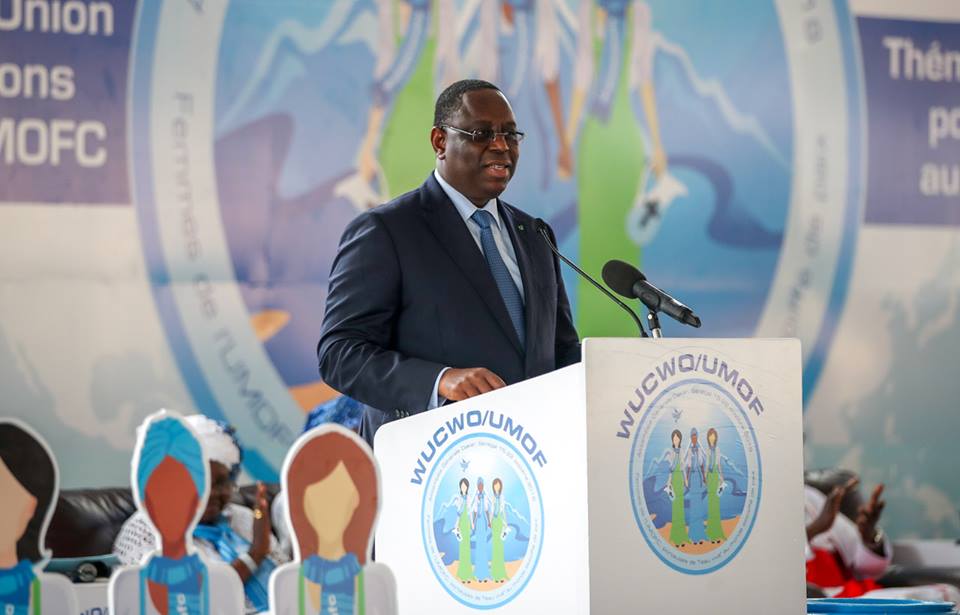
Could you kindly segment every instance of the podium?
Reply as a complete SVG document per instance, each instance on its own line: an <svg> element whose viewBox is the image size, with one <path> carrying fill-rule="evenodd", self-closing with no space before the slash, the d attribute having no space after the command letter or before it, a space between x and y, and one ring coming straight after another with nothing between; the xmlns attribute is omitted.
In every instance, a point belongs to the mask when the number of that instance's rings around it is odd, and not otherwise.
<svg viewBox="0 0 960 615"><path fill-rule="evenodd" d="M376 434L375 453L380 465L383 504L376 539L376 556L396 574L400 612L470 613L491 609L505 613L686 613L690 612L805 614L801 369L800 343L789 339L587 339L581 363L512 386L384 425Z"/></svg>

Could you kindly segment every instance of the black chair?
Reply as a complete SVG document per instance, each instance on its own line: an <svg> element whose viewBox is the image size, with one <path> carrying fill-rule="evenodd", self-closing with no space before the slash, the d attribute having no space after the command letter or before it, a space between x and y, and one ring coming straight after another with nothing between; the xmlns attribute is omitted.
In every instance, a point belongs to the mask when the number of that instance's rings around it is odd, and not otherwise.
<svg viewBox="0 0 960 615"><path fill-rule="evenodd" d="M46 547L52 550L52 559L46 570L63 573L76 581L92 581L97 577L107 577L118 561L111 553L113 544L124 523L137 509L130 488L102 488L92 489L62 490L46 535ZM239 489L233 498L234 503L253 508L256 496L256 485L247 485ZM272 501L279 491L279 484L267 484L268 500Z"/></svg>

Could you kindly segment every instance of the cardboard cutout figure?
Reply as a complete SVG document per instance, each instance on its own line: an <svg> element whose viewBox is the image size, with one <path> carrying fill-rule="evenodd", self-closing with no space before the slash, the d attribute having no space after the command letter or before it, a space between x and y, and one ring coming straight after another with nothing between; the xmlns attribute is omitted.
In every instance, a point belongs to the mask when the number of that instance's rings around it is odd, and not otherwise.
<svg viewBox="0 0 960 615"><path fill-rule="evenodd" d="M80 612L72 586L68 579L58 574L46 574L41 572L51 553L44 549L45 536L59 493L59 476L56 461L47 443L27 425L16 419L0 417L0 615L56 615Z"/></svg>
<svg viewBox="0 0 960 615"><path fill-rule="evenodd" d="M131 482L136 504L154 528L161 550L147 555L141 565L119 568L111 577L109 591L110 613L116 615L237 615L244 612L243 588L237 573L228 565L203 559L196 551L192 539L193 531L203 512L209 493L209 461L200 441L189 425L176 413L161 410L147 418L140 428L132 462Z"/></svg>
<svg viewBox="0 0 960 615"><path fill-rule="evenodd" d="M270 601L274 615L395 615L397 611L395 580L389 568L382 564L370 562L372 540L380 504L378 468L369 446L355 434L338 425L328 424L313 429L300 437L286 457L281 477L287 524L294 541L294 561L278 568L270 579Z"/></svg>

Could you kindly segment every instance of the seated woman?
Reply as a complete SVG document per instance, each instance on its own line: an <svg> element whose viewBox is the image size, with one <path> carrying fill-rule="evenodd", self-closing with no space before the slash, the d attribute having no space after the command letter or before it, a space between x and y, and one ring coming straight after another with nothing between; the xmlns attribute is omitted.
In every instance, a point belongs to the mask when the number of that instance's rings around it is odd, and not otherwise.
<svg viewBox="0 0 960 615"><path fill-rule="evenodd" d="M935 584L906 587L884 587L874 581L886 571L892 560L891 544L877 524L885 503L881 498L883 484L875 487L868 502L858 509L856 519L852 520L840 512L841 501L848 492L857 488L859 480L855 478L841 486L834 487L830 494L826 496L812 486L805 486L805 513L807 538L806 553L806 574L808 586L821 591L828 597L902 598L919 600L960 602L960 590L952 585Z"/></svg>
<svg viewBox="0 0 960 615"><path fill-rule="evenodd" d="M25 425L12 419L0 419L0 532L0 613L16 615L35 615L79 612L72 586L68 579L60 575L39 572L50 555L41 549L58 491L58 475L55 460L44 442Z"/></svg>
<svg viewBox="0 0 960 615"><path fill-rule="evenodd" d="M269 575L278 564L289 561L289 557L279 547L271 532L270 510L263 484L258 489L256 510L230 502L235 490L235 480L240 468L241 453L231 429L203 415L194 415L183 418L196 433L209 457L210 494L199 522L193 533L194 542L199 552L208 560L224 562L232 566L244 584L246 614L268 610L267 592ZM141 512L137 512L125 523L114 544L114 552L124 564L138 563L157 547L154 532Z"/></svg>

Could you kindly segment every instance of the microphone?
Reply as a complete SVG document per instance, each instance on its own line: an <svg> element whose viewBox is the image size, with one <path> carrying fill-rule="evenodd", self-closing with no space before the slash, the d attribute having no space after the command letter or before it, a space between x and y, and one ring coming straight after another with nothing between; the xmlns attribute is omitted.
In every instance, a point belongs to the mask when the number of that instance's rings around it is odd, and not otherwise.
<svg viewBox="0 0 960 615"><path fill-rule="evenodd" d="M641 337L649 337L643 326L641 321L637 314L628 306L623 302L562 254L558 250L551 237L546 224L542 219L538 218L535 221L536 230L541 235L552 252L581 276L589 282L623 309L631 316L639 330Z"/></svg>
<svg viewBox="0 0 960 615"><path fill-rule="evenodd" d="M630 298L638 298L654 313L661 312L682 323L697 328L701 327L701 321L690 308L648 282L643 274L635 267L625 262L618 260L611 260L605 264L602 270L602 276L605 283L618 294Z"/></svg>

